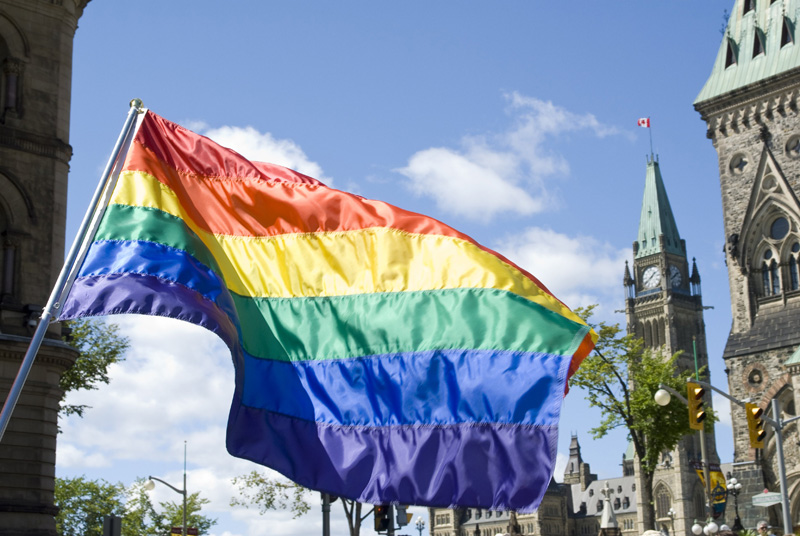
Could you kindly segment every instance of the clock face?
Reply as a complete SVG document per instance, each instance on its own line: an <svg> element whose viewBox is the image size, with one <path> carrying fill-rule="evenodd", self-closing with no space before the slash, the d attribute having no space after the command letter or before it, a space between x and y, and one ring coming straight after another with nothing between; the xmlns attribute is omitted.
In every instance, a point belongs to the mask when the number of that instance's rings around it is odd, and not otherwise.
<svg viewBox="0 0 800 536"><path fill-rule="evenodd" d="M669 270L669 275L670 283L672 287L679 287L682 281L682 276L680 270L674 265L670 265Z"/></svg>
<svg viewBox="0 0 800 536"><path fill-rule="evenodd" d="M651 266L646 269L643 274L643 284L645 288L650 289L657 287L660 282L661 278L661 274L657 266Z"/></svg>

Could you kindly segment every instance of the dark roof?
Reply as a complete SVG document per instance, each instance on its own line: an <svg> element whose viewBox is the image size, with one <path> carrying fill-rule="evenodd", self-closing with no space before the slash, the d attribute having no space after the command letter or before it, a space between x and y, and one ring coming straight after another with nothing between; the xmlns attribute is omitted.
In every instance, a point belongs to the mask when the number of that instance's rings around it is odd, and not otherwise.
<svg viewBox="0 0 800 536"><path fill-rule="evenodd" d="M798 346L800 342L800 302L789 302L785 306L777 307L764 307L757 313L752 326L750 330L740 333L730 333L723 356L725 359L774 349Z"/></svg>

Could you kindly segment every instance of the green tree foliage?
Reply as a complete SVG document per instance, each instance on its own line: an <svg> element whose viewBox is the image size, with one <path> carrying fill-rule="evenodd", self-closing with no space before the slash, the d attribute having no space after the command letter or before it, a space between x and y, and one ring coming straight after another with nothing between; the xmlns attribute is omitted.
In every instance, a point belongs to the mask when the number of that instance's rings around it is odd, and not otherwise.
<svg viewBox="0 0 800 536"><path fill-rule="evenodd" d="M238 488L239 496L232 498L230 502L231 506L258 507L261 514L277 509L288 510L292 512L295 519L310 511L309 496L309 490L289 480L269 478L266 474L258 471L253 471L245 475L233 478L233 484ZM372 513L372 508L362 516L363 504L355 501L339 498L334 501L341 503L347 520L350 536L359 536L362 522Z"/></svg>
<svg viewBox="0 0 800 536"><path fill-rule="evenodd" d="M84 405L76 405L64 404L64 399L68 393L75 391L97 389L99 384L109 384L108 369L110 365L122 361L130 343L127 338L119 334L119 329L117 325L108 323L102 320L86 318L67 322L67 326L71 331L68 342L79 351L79 356L73 366L62 375L59 386L64 390L59 416L77 415L81 418L88 407Z"/></svg>
<svg viewBox="0 0 800 536"><path fill-rule="evenodd" d="M247 508L251 506L257 506L261 515L270 510L290 510L296 519L311 510L308 500L308 490L290 480L281 480L268 478L264 473L254 470L247 474L235 477L231 482L238 488L239 496L231 498L230 506L243 506Z"/></svg>
<svg viewBox="0 0 800 536"><path fill-rule="evenodd" d="M196 527L199 534L207 534L210 528L217 523L217 519L212 519L200 514L202 507L210 502L208 499L200 497L199 491L188 495L187 500L187 527ZM177 527L182 525L183 507L182 498L177 501L172 501L161 503L162 513L158 523L158 533L169 534L171 527Z"/></svg>
<svg viewBox="0 0 800 536"><path fill-rule="evenodd" d="M171 527L182 526L183 499L159 503L158 508L154 506L147 492L142 485L145 480L139 479L127 489L121 484L111 484L103 480L89 480L84 477L56 479L55 494L55 503L60 509L56 519L57 532L63 536L101 536L105 516L113 514L122 517L122 536L169 536ZM203 505L210 503L197 492L189 495L187 499L187 526L198 528L199 535L208 534L210 528L218 522L200 513Z"/></svg>
<svg viewBox="0 0 800 536"><path fill-rule="evenodd" d="M122 485L109 483L103 480L89 480L83 477L61 479L57 478L55 484L55 503L59 508L59 512L56 518L56 531L63 536L102 536L103 521L105 516L113 513L119 515L124 511L125 499L125 491Z"/></svg>
<svg viewBox="0 0 800 536"><path fill-rule="evenodd" d="M661 383L685 394L687 380L693 373L689 370L679 370L677 363L680 353L668 356L644 348L643 341L631 335L625 335L617 324L611 325L601 322L592 326L599 336L595 351L587 357L571 380L571 386L582 389L589 404L602 410L602 417L598 425L591 429L592 436L599 438L618 428L625 428L641 465L641 472L643 479L644 529L655 530L655 518L652 498L654 473L663 453L672 450L683 436L691 433L686 406L674 397L668 406L662 407L655 403L654 396ZM589 322L595 305L584 309L576 309L577 313Z"/></svg>

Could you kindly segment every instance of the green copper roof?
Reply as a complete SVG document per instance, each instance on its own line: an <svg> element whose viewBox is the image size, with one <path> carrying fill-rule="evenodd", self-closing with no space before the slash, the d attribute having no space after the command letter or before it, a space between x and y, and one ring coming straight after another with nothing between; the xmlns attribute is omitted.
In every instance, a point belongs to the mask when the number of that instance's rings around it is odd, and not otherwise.
<svg viewBox="0 0 800 536"><path fill-rule="evenodd" d="M791 70L800 66L800 45L797 41L800 10L800 0L736 0L728 20L727 28L709 78L696 99L695 104Z"/></svg>
<svg viewBox="0 0 800 536"><path fill-rule="evenodd" d="M790 358L783 364L787 366L800 364L800 347L798 347L798 348L790 357Z"/></svg>
<svg viewBox="0 0 800 536"><path fill-rule="evenodd" d="M660 172L658 161L653 158L648 160L642 208L637 239L639 246L635 258L641 258L662 252L662 245L659 239L660 235L664 234L663 251L683 255L681 241Z"/></svg>

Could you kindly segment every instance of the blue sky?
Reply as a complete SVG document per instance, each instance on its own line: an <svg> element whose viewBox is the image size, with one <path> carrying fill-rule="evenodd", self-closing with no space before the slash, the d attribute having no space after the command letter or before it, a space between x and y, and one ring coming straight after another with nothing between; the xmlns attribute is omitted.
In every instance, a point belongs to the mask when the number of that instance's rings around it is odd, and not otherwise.
<svg viewBox="0 0 800 536"><path fill-rule="evenodd" d="M71 240L124 119L130 98L141 98L154 112L209 136L251 158L284 164L343 189L436 217L483 242L530 270L570 307L598 303L601 318L624 324L622 274L637 232L649 144L648 131L636 126L637 117L651 116L654 145L681 236L702 275L708 342L713 383L727 387L721 357L730 324L730 300L722 251L723 237L716 153L692 104L711 70L731 0L649 2L441 1L437 2L295 1L291 2L151 0L97 0L89 4L76 32L74 49L68 235ZM116 318L135 344L126 362L113 368L111 385L72 399L93 406L86 418L67 421L59 438L57 475L82 475L127 483L150 473L180 484L184 439L188 442L189 492L199 490L212 501L208 514L220 520L213 533L220 536L294 535L316 531L320 521L315 498L312 513L296 522L283 511L259 516L256 511L229 507L230 478L254 468L250 463L231 458L224 452L224 429L233 383L227 351L217 339L192 325L144 318ZM626 445L624 432L594 442L587 432L600 415L588 407L579 391L571 391L563 406L559 452L566 455L571 431L578 434L585 458L601 478L617 475ZM733 458L728 415L717 426L718 449L724 462ZM334 507L333 534L347 534L339 508ZM180 497L164 487L155 491L157 500L176 500Z"/></svg>

